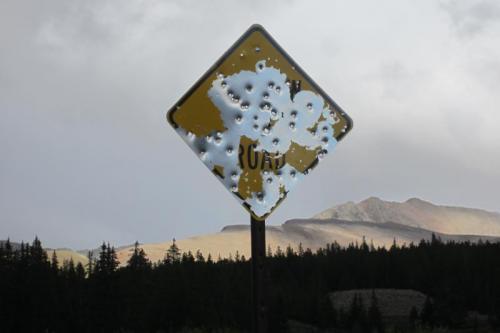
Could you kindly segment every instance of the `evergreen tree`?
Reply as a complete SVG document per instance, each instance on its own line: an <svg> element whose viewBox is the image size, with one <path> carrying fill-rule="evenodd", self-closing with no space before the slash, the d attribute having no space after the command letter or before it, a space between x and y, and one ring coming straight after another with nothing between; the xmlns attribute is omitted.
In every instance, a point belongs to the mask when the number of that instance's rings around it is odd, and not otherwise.
<svg viewBox="0 0 500 333"><path fill-rule="evenodd" d="M7 263L11 262L11 261L13 258L13 251L11 243L9 238L8 237L4 245L4 256Z"/></svg>
<svg viewBox="0 0 500 333"><path fill-rule="evenodd" d="M150 261L147 257L145 252L141 247L140 249L139 244L136 240L132 254L127 263L127 267L135 271L144 271L149 270L152 266Z"/></svg>
<svg viewBox="0 0 500 333"><path fill-rule="evenodd" d="M92 276L92 275L94 271L94 267L95 262L94 261L93 253L92 251L88 251L87 254L87 273L88 277Z"/></svg>
<svg viewBox="0 0 500 333"><path fill-rule="evenodd" d="M99 258L96 260L94 269L96 274L105 275L109 275L116 271L119 264L114 247L111 247L110 245L103 242L99 255Z"/></svg>
<svg viewBox="0 0 500 333"><path fill-rule="evenodd" d="M76 271L74 262L73 258L68 259L70 260L64 260L63 265L63 270L67 277L71 278L69 279L74 279L76 276Z"/></svg>
<svg viewBox="0 0 500 333"><path fill-rule="evenodd" d="M369 251L369 247L366 241L366 236L363 235L362 238L362 242L360 248L361 251L363 252L367 252Z"/></svg>
<svg viewBox="0 0 500 333"><path fill-rule="evenodd" d="M441 245L442 243L442 241L440 237L436 236L436 234L434 233L432 233L431 240L431 245L438 246L436 245Z"/></svg>
<svg viewBox="0 0 500 333"><path fill-rule="evenodd" d="M390 248L390 251L393 252L397 250L398 248L396 238L393 238L393 242Z"/></svg>
<svg viewBox="0 0 500 333"><path fill-rule="evenodd" d="M164 261L169 264L180 262L181 258L181 254L180 250L176 244L176 242L175 237L172 242L172 244L167 251L166 256Z"/></svg>
<svg viewBox="0 0 500 333"><path fill-rule="evenodd" d="M27 255L29 256L31 264L40 265L44 265L48 263L48 257L46 251L43 249L41 241L36 236L31 246L28 245L28 251Z"/></svg>
<svg viewBox="0 0 500 333"><path fill-rule="evenodd" d="M116 252L113 246L110 246L108 242L107 256L109 268L110 272L115 272L119 265Z"/></svg>
<svg viewBox="0 0 500 333"><path fill-rule="evenodd" d="M59 264L56 252L54 249L52 254L51 261L51 267L53 270L53 271L57 272L59 268Z"/></svg>
<svg viewBox="0 0 500 333"><path fill-rule="evenodd" d="M94 272L97 274L109 273L108 269L107 246L105 242L103 242L100 248L99 256L96 261L95 263Z"/></svg>
<svg viewBox="0 0 500 333"><path fill-rule="evenodd" d="M194 263L195 261L195 259L191 251L190 250L186 253L183 253L181 259L182 263Z"/></svg>
<svg viewBox="0 0 500 333"><path fill-rule="evenodd" d="M275 257L279 258L283 258L284 256L284 254L280 246L278 245L276 249Z"/></svg>
<svg viewBox="0 0 500 333"><path fill-rule="evenodd" d="M301 241L298 246L298 256L303 257L304 255L304 251ZM291 253L293 253L293 248L292 250L290 246L290 251L288 251L288 247L287 250L287 256L289 252Z"/></svg>
<svg viewBox="0 0 500 333"><path fill-rule="evenodd" d="M207 259L207 263L209 264L213 264L213 260L211 255L209 252Z"/></svg>
<svg viewBox="0 0 500 333"><path fill-rule="evenodd" d="M270 258L273 256L273 253L270 245L268 245L267 250L266 256Z"/></svg>
<svg viewBox="0 0 500 333"><path fill-rule="evenodd" d="M205 259L201 251L198 249L196 252L195 256L196 262L203 263L205 262Z"/></svg>
<svg viewBox="0 0 500 333"><path fill-rule="evenodd" d="M76 274L79 279L79 280L83 280L85 278L86 274L85 269L82 263L80 261L76 266Z"/></svg>
<svg viewBox="0 0 500 333"><path fill-rule="evenodd" d="M19 260L19 264L22 265L27 265L27 261L29 256L29 244L26 243L26 245L22 240L20 247L19 253L18 254Z"/></svg>

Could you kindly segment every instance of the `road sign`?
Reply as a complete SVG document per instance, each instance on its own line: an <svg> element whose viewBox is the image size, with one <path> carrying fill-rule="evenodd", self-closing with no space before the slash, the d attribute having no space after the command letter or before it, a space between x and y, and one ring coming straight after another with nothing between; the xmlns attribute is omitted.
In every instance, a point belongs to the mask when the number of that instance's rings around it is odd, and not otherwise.
<svg viewBox="0 0 500 333"><path fill-rule="evenodd" d="M261 26L254 25L206 72L167 114L167 119L177 132L222 183L251 214L253 314L253 332L265 333L267 329L265 293L265 219L286 197L291 190L316 167L319 161L332 151L338 141L352 129L352 120L287 54Z"/></svg>
<svg viewBox="0 0 500 333"><path fill-rule="evenodd" d="M260 25L254 25L210 68L167 114L168 121L202 161L234 196L250 213L254 219L263 220L286 198L287 194L315 168L319 161L332 151L338 141L343 138L352 127L351 119L290 57Z"/></svg>

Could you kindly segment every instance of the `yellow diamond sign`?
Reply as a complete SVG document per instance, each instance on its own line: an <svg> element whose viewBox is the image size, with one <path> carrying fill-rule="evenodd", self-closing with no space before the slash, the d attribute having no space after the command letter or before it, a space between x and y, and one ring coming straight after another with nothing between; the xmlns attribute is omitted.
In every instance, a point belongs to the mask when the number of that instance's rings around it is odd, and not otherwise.
<svg viewBox="0 0 500 333"><path fill-rule="evenodd" d="M207 71L167 114L167 119L177 132L204 163L255 219L263 220L280 204L291 190L317 166L319 161L332 151L338 141L346 135L352 127L351 119L290 57L260 25L254 25Z"/></svg>

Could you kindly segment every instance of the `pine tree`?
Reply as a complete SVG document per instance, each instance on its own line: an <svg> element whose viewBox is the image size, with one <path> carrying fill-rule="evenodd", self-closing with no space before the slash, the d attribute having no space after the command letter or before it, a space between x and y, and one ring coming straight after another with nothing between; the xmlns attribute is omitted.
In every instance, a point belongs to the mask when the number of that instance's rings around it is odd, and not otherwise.
<svg viewBox="0 0 500 333"><path fill-rule="evenodd" d="M305 256L304 255L304 251L302 243L300 242L298 246L298 255L301 257ZM287 256L288 254L288 247L287 249ZM293 253L293 250L292 251Z"/></svg>
<svg viewBox="0 0 500 333"><path fill-rule="evenodd" d="M198 249L196 252L195 256L196 262L203 263L205 262L205 259L201 251Z"/></svg>
<svg viewBox="0 0 500 333"><path fill-rule="evenodd" d="M183 253L181 258L182 263L194 263L195 261L194 257L191 251L190 250L186 253Z"/></svg>
<svg viewBox="0 0 500 333"><path fill-rule="evenodd" d="M76 266L76 274L78 278L78 279L82 280L84 279L86 274L85 269L81 262L79 262Z"/></svg>
<svg viewBox="0 0 500 333"><path fill-rule="evenodd" d="M109 268L110 272L115 272L117 269L119 265L119 261L118 261L116 252L114 248L115 247L110 246L108 242L108 248L107 255L109 264Z"/></svg>
<svg viewBox="0 0 500 333"><path fill-rule="evenodd" d="M360 250L364 252L369 252L369 247L366 241L366 238L363 234L362 239L362 243L360 247Z"/></svg>
<svg viewBox="0 0 500 333"><path fill-rule="evenodd" d="M41 242L37 237L36 236L31 246L28 246L28 253L27 253L30 259L31 264L39 265L43 265L48 264L48 257L46 252L43 248Z"/></svg>
<svg viewBox="0 0 500 333"><path fill-rule="evenodd" d="M275 257L280 258L284 257L284 254L280 246L278 245L276 249Z"/></svg>
<svg viewBox="0 0 500 333"><path fill-rule="evenodd" d="M27 265L27 261L29 256L28 254L29 250L29 244L25 244L22 240L20 247L19 254L18 253L19 260L19 264L23 265Z"/></svg>
<svg viewBox="0 0 500 333"><path fill-rule="evenodd" d="M98 258L95 264L95 273L107 275L111 274L117 270L119 264L114 247L111 247L110 245L103 242Z"/></svg>
<svg viewBox="0 0 500 333"><path fill-rule="evenodd" d="M66 275L70 280L74 280L76 276L76 272L75 265L72 257L68 260L64 260L63 265L63 270Z"/></svg>
<svg viewBox="0 0 500 333"><path fill-rule="evenodd" d="M166 256L164 262L169 264L176 263L180 262L181 258L181 254L180 250L176 244L176 242L175 237L172 242L172 244L167 251Z"/></svg>
<svg viewBox="0 0 500 333"><path fill-rule="evenodd" d="M213 264L213 260L211 255L209 252L207 259L206 263L207 262L209 264Z"/></svg>
<svg viewBox="0 0 500 333"><path fill-rule="evenodd" d="M13 251L11 243L9 238L8 238L5 243L4 246L4 256L7 263L11 262L13 258Z"/></svg>
<svg viewBox="0 0 500 333"><path fill-rule="evenodd" d="M393 242L390 248L391 253L392 252L396 251L398 247L397 244L396 238L393 238Z"/></svg>
<svg viewBox="0 0 500 333"><path fill-rule="evenodd" d="M53 271L57 272L59 268L59 264L56 252L54 249L52 254L51 261L51 267Z"/></svg>
<svg viewBox="0 0 500 333"><path fill-rule="evenodd" d="M267 254L266 252L267 257L271 258L273 255L272 250L270 245L268 245L267 250Z"/></svg>
<svg viewBox="0 0 500 333"><path fill-rule="evenodd" d="M88 251L87 256L87 274L89 277L92 276L92 275L94 271L94 260L93 253L92 251Z"/></svg>
<svg viewBox="0 0 500 333"><path fill-rule="evenodd" d="M442 243L442 241L440 237L436 236L436 234L434 233L432 233L431 240L431 245L436 245L434 246L441 245Z"/></svg>
<svg viewBox="0 0 500 333"><path fill-rule="evenodd" d="M107 273L107 246L105 242L103 242L100 248L99 256L96 261L95 264L94 271L96 274L100 274Z"/></svg>
<svg viewBox="0 0 500 333"><path fill-rule="evenodd" d="M127 263L127 267L135 271L142 271L149 270L152 266L143 249L139 247L139 243L136 241L134 245L133 253L132 254Z"/></svg>

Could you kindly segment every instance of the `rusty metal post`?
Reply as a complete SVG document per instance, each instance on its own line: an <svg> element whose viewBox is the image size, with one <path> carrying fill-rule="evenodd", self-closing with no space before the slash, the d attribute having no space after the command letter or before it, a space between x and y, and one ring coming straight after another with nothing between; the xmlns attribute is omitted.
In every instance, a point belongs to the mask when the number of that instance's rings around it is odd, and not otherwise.
<svg viewBox="0 0 500 333"><path fill-rule="evenodd" d="M251 250L252 272L252 327L254 333L267 333L267 305L265 299L265 258L266 254L265 227L265 220L257 220L253 217L251 217Z"/></svg>

